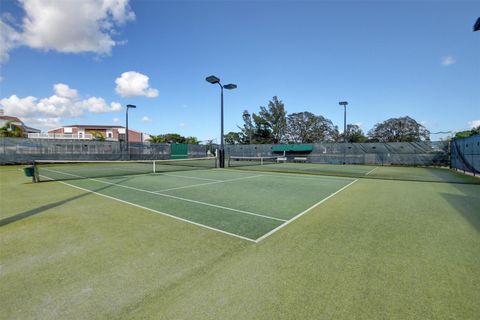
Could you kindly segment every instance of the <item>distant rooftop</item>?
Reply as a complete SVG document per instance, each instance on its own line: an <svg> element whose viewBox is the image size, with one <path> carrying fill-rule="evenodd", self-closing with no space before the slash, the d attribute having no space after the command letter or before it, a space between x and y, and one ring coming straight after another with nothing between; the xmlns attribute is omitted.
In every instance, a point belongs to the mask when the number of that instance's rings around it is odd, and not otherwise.
<svg viewBox="0 0 480 320"><path fill-rule="evenodd" d="M19 118L11 116L0 115L0 120L13 121L18 122L23 124L23 123Z"/></svg>
<svg viewBox="0 0 480 320"><path fill-rule="evenodd" d="M75 124L71 125L65 125L61 127L73 127L90 128L94 129L107 128L124 128L124 126L114 125L86 125Z"/></svg>

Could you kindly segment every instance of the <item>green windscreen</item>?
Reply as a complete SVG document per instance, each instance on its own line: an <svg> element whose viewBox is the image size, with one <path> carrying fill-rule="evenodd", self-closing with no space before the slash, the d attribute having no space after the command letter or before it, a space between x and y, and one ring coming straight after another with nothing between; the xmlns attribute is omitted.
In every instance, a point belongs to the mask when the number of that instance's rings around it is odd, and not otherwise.
<svg viewBox="0 0 480 320"><path fill-rule="evenodd" d="M275 145L272 147L272 151L275 152L310 152L313 150L313 146L308 144L293 144L291 145Z"/></svg>
<svg viewBox="0 0 480 320"><path fill-rule="evenodd" d="M172 144L170 145L171 149L171 159L187 159L188 157L188 145L186 144Z"/></svg>

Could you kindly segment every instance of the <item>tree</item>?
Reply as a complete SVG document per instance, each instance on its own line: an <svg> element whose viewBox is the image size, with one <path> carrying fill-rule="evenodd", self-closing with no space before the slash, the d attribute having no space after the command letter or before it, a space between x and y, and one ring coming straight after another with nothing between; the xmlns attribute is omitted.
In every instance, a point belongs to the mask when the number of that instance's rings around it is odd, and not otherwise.
<svg viewBox="0 0 480 320"><path fill-rule="evenodd" d="M343 136L340 132L338 128L338 126L334 126L334 127L331 134L331 140L334 142L342 142L343 140Z"/></svg>
<svg viewBox="0 0 480 320"><path fill-rule="evenodd" d="M149 142L154 143L165 143L165 140L163 136L161 135L150 135L150 138L148 140Z"/></svg>
<svg viewBox="0 0 480 320"><path fill-rule="evenodd" d="M285 138L287 127L287 123L285 107L283 101L279 100L277 96L274 96L269 102L267 107L260 106L260 111L258 117L261 117L262 121L261 122L267 130L267 127L271 132L272 143L278 143L282 142Z"/></svg>
<svg viewBox="0 0 480 320"><path fill-rule="evenodd" d="M102 133L98 131L93 131L89 132L92 134L94 140L99 141L104 141L106 140Z"/></svg>
<svg viewBox="0 0 480 320"><path fill-rule="evenodd" d="M189 136L184 139L185 140L184 143L189 144L199 144L199 142L197 138L193 136Z"/></svg>
<svg viewBox="0 0 480 320"><path fill-rule="evenodd" d="M304 111L306 112L293 113L287 116L287 133L288 141L295 143L311 143L323 141L334 141L336 136L338 133L338 129L333 124L331 120L327 119L322 116L318 116L310 112Z"/></svg>
<svg viewBox="0 0 480 320"><path fill-rule="evenodd" d="M0 127L0 136L5 137L21 137L23 136L23 132L21 128L13 124L13 121L7 121L3 127Z"/></svg>
<svg viewBox="0 0 480 320"><path fill-rule="evenodd" d="M237 132L230 132L226 134L224 138L225 139L225 143L230 144L238 144L242 142L241 135L241 133Z"/></svg>
<svg viewBox="0 0 480 320"><path fill-rule="evenodd" d="M197 144L199 143L198 138L192 136L186 137L179 135L181 134L173 133L166 133L168 134L153 135L152 134L148 140L152 143L180 143L193 144Z"/></svg>
<svg viewBox="0 0 480 320"><path fill-rule="evenodd" d="M422 125L413 119L407 116L404 117L388 119L381 123L377 123L368 133L371 142L417 142L426 140L430 140L430 132Z"/></svg>
<svg viewBox="0 0 480 320"><path fill-rule="evenodd" d="M246 109L242 116L244 123L243 127L239 127L241 130L241 142L245 144L263 144L272 142L272 137L271 132L270 125L266 119L261 116L254 113L251 115Z"/></svg>
<svg viewBox="0 0 480 320"><path fill-rule="evenodd" d="M254 113L253 112L252 117L255 125L254 134L252 138L252 143L265 144L272 143L273 141L271 128L270 124L266 119L261 116Z"/></svg>
<svg viewBox="0 0 480 320"><path fill-rule="evenodd" d="M253 137L255 133L255 131L254 126L252 122L252 118L250 114L247 110L244 110L242 115L242 119L244 123L243 127L238 127L241 131L241 137L242 143L247 144L253 143Z"/></svg>
<svg viewBox="0 0 480 320"><path fill-rule="evenodd" d="M347 126L346 141L352 143L359 143L366 142L367 138L364 134L363 130L357 125L353 124L348 124Z"/></svg>
<svg viewBox="0 0 480 320"><path fill-rule="evenodd" d="M478 134L480 134L480 125L470 130L467 130L455 133L455 138L463 138L472 136Z"/></svg>
<svg viewBox="0 0 480 320"><path fill-rule="evenodd" d="M285 141L287 128L286 111L283 102L275 96L269 102L267 107L261 106L258 114L254 113L250 114L247 110L244 111L242 117L244 123L243 127L238 127L241 131L241 139L242 143L279 143Z"/></svg>

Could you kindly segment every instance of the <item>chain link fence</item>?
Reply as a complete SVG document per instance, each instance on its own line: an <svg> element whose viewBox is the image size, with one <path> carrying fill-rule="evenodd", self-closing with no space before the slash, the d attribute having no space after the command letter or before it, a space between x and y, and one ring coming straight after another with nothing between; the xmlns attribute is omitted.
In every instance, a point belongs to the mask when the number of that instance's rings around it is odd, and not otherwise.
<svg viewBox="0 0 480 320"><path fill-rule="evenodd" d="M451 149L451 167L457 170L470 173L474 175L480 175L480 135L476 135L471 137L455 139L452 140Z"/></svg>
<svg viewBox="0 0 480 320"><path fill-rule="evenodd" d="M80 161L103 160L107 161L126 160L163 160L171 158L171 151L170 144L136 143L130 143L128 154L124 143L117 141L74 140L33 139L0 137L0 164L28 164L35 160L67 160ZM188 145L188 158L206 157L207 153L207 145Z"/></svg>
<svg viewBox="0 0 480 320"><path fill-rule="evenodd" d="M226 145L226 152L227 157L231 156L248 157L264 157L285 156L288 161L293 161L299 157L305 157L308 162L316 163L339 164L364 164L387 165L428 166L449 166L449 144L445 141L438 141L436 142L405 142L383 143L319 143L311 144L312 148L312 152L286 152L285 154L272 151L274 145L270 144L256 145Z"/></svg>

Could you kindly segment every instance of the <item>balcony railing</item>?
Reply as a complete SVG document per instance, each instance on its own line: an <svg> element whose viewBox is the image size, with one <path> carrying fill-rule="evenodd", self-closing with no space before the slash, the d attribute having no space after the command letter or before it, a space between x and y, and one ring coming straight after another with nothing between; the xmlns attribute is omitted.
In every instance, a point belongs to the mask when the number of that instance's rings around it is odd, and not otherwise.
<svg viewBox="0 0 480 320"><path fill-rule="evenodd" d="M90 140L94 139L93 135L91 134L81 134L83 135L75 134L63 134L43 133L29 133L27 138L38 139L67 139L86 140Z"/></svg>

